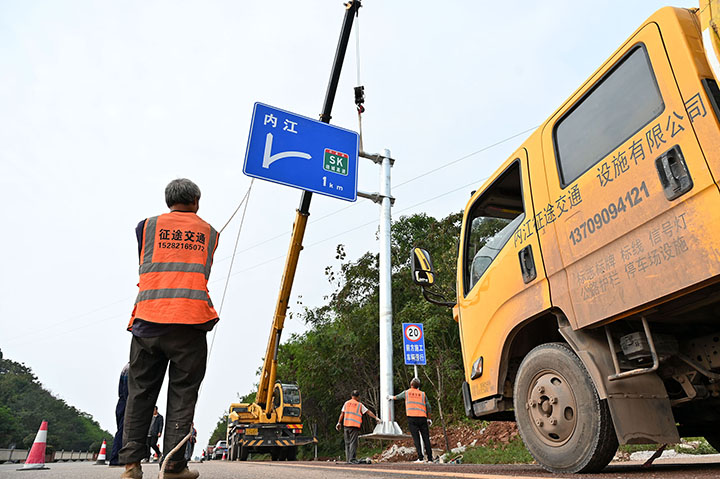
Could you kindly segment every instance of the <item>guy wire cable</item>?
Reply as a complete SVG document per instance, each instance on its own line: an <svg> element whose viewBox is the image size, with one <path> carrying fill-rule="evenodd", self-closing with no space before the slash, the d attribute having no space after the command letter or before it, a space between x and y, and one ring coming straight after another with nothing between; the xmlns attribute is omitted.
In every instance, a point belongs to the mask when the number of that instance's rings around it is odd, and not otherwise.
<svg viewBox="0 0 720 479"><path fill-rule="evenodd" d="M218 318L222 313L223 307L226 295L231 273L240 237L244 222L249 201L249 196L254 182L253 178L247 191L237 208L230 218L220 231L222 232L228 225L244 202L243 212L238 230L224 289L221 300L220 306L218 310ZM190 431L170 452L164 456L158 478L164 479L164 473L167 466L166 458L171 457L183 447L192 435L193 426L191 425ZM206 370L211 356L217 331L219 327L216 323L212 336L211 342L206 359ZM200 385L197 396L199 400L201 394L204 381Z"/></svg>

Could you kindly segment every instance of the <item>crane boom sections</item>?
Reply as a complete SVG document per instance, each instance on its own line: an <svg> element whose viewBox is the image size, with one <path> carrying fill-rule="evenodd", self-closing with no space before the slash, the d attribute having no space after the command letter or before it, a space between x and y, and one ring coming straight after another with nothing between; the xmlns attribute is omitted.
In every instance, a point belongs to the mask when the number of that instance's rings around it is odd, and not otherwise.
<svg viewBox="0 0 720 479"><path fill-rule="evenodd" d="M307 221L309 214L297 210L289 250L287 256L281 283L281 287L274 315L272 327L267 346L256 402L265 408L266 413L270 413L271 403L270 396L275 382L277 366L277 353L288 307L288 303L302 245Z"/></svg>

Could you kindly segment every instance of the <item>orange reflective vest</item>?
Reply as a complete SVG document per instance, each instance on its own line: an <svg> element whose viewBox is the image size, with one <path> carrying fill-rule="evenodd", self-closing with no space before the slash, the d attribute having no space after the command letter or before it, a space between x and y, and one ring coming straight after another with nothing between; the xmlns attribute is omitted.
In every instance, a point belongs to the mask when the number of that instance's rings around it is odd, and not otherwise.
<svg viewBox="0 0 720 479"><path fill-rule="evenodd" d="M344 403L342 411L344 413L343 424L346 427L353 427L360 428L362 423L362 403L353 399L350 399Z"/></svg>
<svg viewBox="0 0 720 479"><path fill-rule="evenodd" d="M219 318L208 293L207 284L211 269L214 253L218 243L219 235L211 226L195 214L190 212L172 212L155 217L149 218L145 221L140 255L139 280L139 291L128 327L130 331L135 318L155 323L178 324L201 324Z"/></svg>
<svg viewBox="0 0 720 479"><path fill-rule="evenodd" d="M425 393L418 389L410 388L405 393L405 397L406 415L409 417L427 417L427 411L425 401L426 400Z"/></svg>

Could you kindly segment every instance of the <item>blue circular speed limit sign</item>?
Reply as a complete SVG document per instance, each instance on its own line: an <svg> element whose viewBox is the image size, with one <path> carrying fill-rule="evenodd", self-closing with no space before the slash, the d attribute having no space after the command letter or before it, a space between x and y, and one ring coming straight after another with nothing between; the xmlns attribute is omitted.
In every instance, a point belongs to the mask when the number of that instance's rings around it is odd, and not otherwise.
<svg viewBox="0 0 720 479"><path fill-rule="evenodd" d="M422 331L418 325L410 324L405 327L404 332L405 337L412 342L416 342L422 339Z"/></svg>

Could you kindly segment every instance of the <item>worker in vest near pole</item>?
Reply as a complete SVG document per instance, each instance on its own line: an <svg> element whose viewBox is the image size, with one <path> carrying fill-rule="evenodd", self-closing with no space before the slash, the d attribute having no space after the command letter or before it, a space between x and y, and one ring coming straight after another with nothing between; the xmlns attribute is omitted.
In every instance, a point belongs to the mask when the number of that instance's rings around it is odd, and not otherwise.
<svg viewBox="0 0 720 479"><path fill-rule="evenodd" d="M120 452L120 462L126 465L122 478L141 479L143 474L140 462L145 456L147 436L155 405L165 376L165 370L169 371L166 422L163 451L172 451L191 430L199 388L205 374L207 354L206 332L212 329L219 318L209 296L207 285L219 236L218 232L196 214L199 208L200 190L196 184L187 179L177 179L170 182L165 189L165 201L171 212L140 221L136 229L139 257L139 291L127 330L132 333L128 379L128 396L124 419L123 446ZM161 460L167 461L164 479L196 479L200 473L188 469L183 447L178 452Z"/></svg>
<svg viewBox="0 0 720 479"><path fill-rule="evenodd" d="M351 394L351 399L345 402L336 425L336 430L340 431L341 423L344 427L344 436L346 456L347 463L358 464L356 453L358 444L360 428L362 423L362 416L366 413L379 422L380 420L377 416L359 401L359 391L353 390Z"/></svg>
<svg viewBox="0 0 720 479"><path fill-rule="evenodd" d="M424 460L420 438L422 434L422 440L425 446L425 455L428 462L433 462L432 449L429 434L429 426L433 422L427 417L431 410L430 403L428 402L426 394L420 390L420 380L417 378L413 378L410 384L411 388L395 396L388 396L388 399L396 400L401 399L405 400L406 411L409 427L416 449L418 457L417 462L423 462Z"/></svg>

